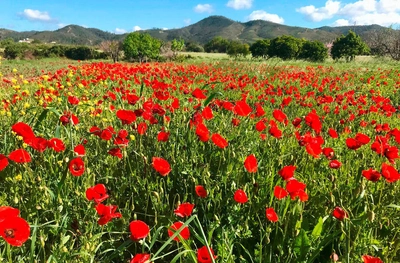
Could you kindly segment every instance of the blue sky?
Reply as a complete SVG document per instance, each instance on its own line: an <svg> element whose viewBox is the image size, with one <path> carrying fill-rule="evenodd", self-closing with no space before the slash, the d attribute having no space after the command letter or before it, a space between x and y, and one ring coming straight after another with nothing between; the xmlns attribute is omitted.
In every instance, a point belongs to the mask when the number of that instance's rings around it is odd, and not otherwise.
<svg viewBox="0 0 400 263"><path fill-rule="evenodd" d="M45 0L0 0L0 28L5 28L17 31L40 30L54 30L70 24L74 24L86 27L92 27L111 32L118 33L130 32L141 29L164 28L168 29L179 28L195 23L211 15L221 15L237 21L244 22L257 19L261 19L291 26L298 26L312 28L324 26L379 24L385 26L400 25L400 0L325 0L321 1L309 0L191 0L71 0L67 1Z"/></svg>

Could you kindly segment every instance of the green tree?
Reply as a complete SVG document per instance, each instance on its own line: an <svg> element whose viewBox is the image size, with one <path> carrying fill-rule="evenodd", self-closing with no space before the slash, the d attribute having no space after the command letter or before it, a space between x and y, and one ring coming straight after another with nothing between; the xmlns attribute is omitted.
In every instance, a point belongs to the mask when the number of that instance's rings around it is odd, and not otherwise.
<svg viewBox="0 0 400 263"><path fill-rule="evenodd" d="M323 62L328 56L328 49L322 42L318 41L305 41L302 46L300 53L297 58L307 60L314 62Z"/></svg>
<svg viewBox="0 0 400 263"><path fill-rule="evenodd" d="M148 59L155 59L159 57L161 45L160 41L152 37L148 33L135 32L128 34L123 42L123 48L126 59L136 59L142 62Z"/></svg>
<svg viewBox="0 0 400 263"><path fill-rule="evenodd" d="M271 57L278 57L283 59L284 60L296 59L300 52L303 44L304 40L300 39L290 36L283 35L283 36L278 37L271 40L270 45L268 51L268 55Z"/></svg>
<svg viewBox="0 0 400 263"><path fill-rule="evenodd" d="M361 37L354 32L350 30L346 36L343 35L334 41L331 50L331 55L334 60L337 60L344 57L347 62L355 60L355 56L360 55L367 54L369 53L369 49L365 42L362 41Z"/></svg>
<svg viewBox="0 0 400 263"><path fill-rule="evenodd" d="M227 49L227 53L228 55L236 58L241 56L245 57L250 54L249 45L247 44L243 44L237 41L231 41Z"/></svg>
<svg viewBox="0 0 400 263"><path fill-rule="evenodd" d="M205 52L210 53L227 53L228 48L230 43L228 40L223 38L219 36L218 36L216 37L215 37L210 41L205 44L204 47Z"/></svg>
<svg viewBox="0 0 400 263"><path fill-rule="evenodd" d="M172 40L171 45L171 50L173 51L174 55L175 56L176 56L178 52L183 50L185 46L185 44L184 40L180 38L179 40L175 39Z"/></svg>
<svg viewBox="0 0 400 263"><path fill-rule="evenodd" d="M9 45L15 44L15 41L11 38L9 37L0 41L0 47L4 48L8 46Z"/></svg>
<svg viewBox="0 0 400 263"><path fill-rule="evenodd" d="M204 48L201 45L194 42L190 42L185 46L185 50L188 52L204 52Z"/></svg>
<svg viewBox="0 0 400 263"><path fill-rule="evenodd" d="M262 39L264 40L259 40L252 44L249 49L253 57L258 58L267 58L268 56L268 52L270 44L270 40L266 39Z"/></svg>

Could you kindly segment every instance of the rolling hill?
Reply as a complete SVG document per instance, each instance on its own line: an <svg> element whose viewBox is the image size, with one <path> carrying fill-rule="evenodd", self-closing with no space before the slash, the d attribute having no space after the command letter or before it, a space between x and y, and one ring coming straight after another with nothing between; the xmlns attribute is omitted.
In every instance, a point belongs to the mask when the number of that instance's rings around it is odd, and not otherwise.
<svg viewBox="0 0 400 263"><path fill-rule="evenodd" d="M211 16L193 24L182 28L169 30L157 29L143 30L152 36L163 41L169 41L180 37L187 41L196 42L202 44L206 43L216 36L220 36L230 40L236 40L247 43L252 43L259 39L272 38L283 35L289 35L310 40L318 40L326 43L332 41L342 34L346 34L351 29L365 39L373 30L379 30L385 28L378 25L356 26L330 27L326 26L314 29L283 25L263 20L257 20L241 23L222 16ZM27 38L36 39L45 42L53 42L64 44L97 45L105 40L123 40L126 34L119 35L94 28L87 28L75 25L69 25L54 31L30 31L20 32L4 29L0 29L0 40L10 37L16 41Z"/></svg>

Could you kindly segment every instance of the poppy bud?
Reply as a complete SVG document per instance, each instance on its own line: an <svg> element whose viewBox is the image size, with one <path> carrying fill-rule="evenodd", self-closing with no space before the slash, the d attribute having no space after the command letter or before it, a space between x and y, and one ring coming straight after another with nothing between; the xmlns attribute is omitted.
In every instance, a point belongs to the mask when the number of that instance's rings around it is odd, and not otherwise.
<svg viewBox="0 0 400 263"><path fill-rule="evenodd" d="M368 219L370 222L373 222L375 218L375 213L372 211L370 211L367 213Z"/></svg>

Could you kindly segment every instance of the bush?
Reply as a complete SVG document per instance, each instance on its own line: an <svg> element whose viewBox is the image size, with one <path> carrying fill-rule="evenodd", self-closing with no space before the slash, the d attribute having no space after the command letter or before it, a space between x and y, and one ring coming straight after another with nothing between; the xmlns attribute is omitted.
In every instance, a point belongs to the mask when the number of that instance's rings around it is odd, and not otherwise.
<svg viewBox="0 0 400 263"><path fill-rule="evenodd" d="M266 39L262 39L264 40L259 40L252 44L249 49L251 53L254 58L267 58L268 56L268 52L270 44L270 40Z"/></svg>
<svg viewBox="0 0 400 263"><path fill-rule="evenodd" d="M204 48L199 44L192 42L190 43L188 43L185 48L185 51L190 52L204 52Z"/></svg>
<svg viewBox="0 0 400 263"><path fill-rule="evenodd" d="M72 47L68 48L65 52L65 56L70 59L77 60L85 60L92 59L94 58L93 51L92 49L86 46L78 46L76 47Z"/></svg>
<svg viewBox="0 0 400 263"><path fill-rule="evenodd" d="M328 56L328 50L322 42L318 41L305 41L302 46L301 51L298 57L300 59L302 59L314 62L323 62Z"/></svg>
<svg viewBox="0 0 400 263"><path fill-rule="evenodd" d="M304 41L300 39L290 36L284 36L286 35L272 39L268 50L268 55L271 57L276 57L280 58L284 60L296 59L300 52Z"/></svg>

